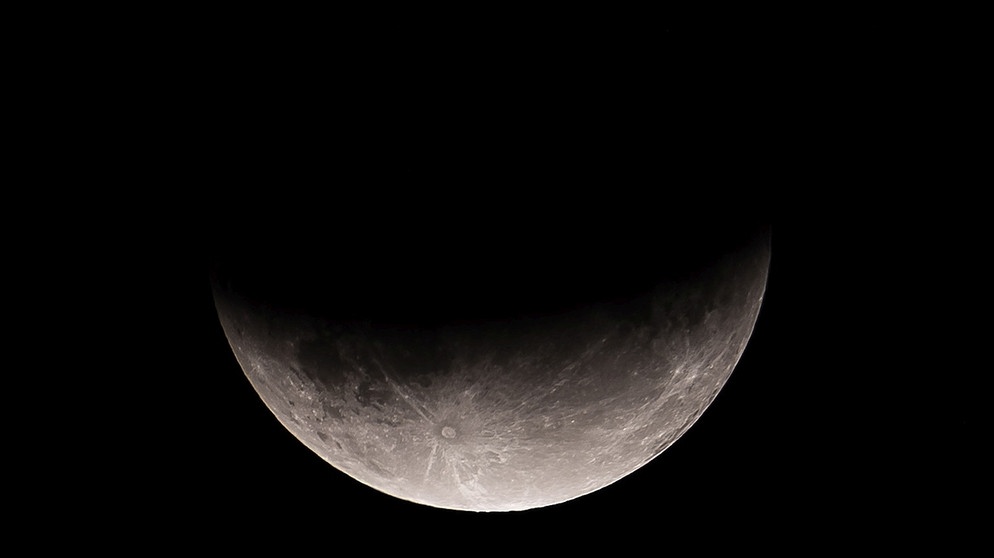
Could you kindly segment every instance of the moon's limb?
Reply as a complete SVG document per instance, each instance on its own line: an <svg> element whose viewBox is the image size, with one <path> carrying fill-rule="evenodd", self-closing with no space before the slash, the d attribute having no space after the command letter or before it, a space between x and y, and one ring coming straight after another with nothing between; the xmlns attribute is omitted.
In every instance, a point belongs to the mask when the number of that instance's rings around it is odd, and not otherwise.
<svg viewBox="0 0 994 558"><path fill-rule="evenodd" d="M593 306L558 316L460 327L440 327L418 331L386 331L371 325L340 324L273 312L244 303L237 293L215 285L218 315L237 359L260 396L287 429L330 464L363 483L396 497L436 507L483 511L519 510L555 504L595 491L638 469L672 444L708 407L735 367L749 339L763 299L770 249L765 245L726 258L695 282L665 284L622 305Z"/></svg>

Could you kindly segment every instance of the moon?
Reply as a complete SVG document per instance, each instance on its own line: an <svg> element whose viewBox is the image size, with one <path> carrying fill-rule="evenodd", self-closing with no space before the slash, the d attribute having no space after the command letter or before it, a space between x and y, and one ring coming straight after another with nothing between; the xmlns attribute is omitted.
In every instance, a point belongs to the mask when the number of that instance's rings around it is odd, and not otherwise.
<svg viewBox="0 0 994 558"><path fill-rule="evenodd" d="M488 259L439 267L437 259L402 260L397 249L374 265L330 248L324 253L341 265L315 266L285 265L275 274L275 255L262 253L218 266L211 278L218 317L236 359L263 402L297 439L336 469L367 486L400 499L439 508L475 511L514 511L553 505L592 493L632 473L663 452L694 424L723 387L746 348L762 305L770 259L769 227L708 246L704 256L691 249L668 250L664 241L641 260L654 261L635 282L610 281L611 289L591 289L609 276L637 276L624 263L635 255L626 251L604 265L612 271L589 275L567 265L574 257L532 257L515 263L515 272L487 272ZM318 304L306 304L317 293Z"/></svg>

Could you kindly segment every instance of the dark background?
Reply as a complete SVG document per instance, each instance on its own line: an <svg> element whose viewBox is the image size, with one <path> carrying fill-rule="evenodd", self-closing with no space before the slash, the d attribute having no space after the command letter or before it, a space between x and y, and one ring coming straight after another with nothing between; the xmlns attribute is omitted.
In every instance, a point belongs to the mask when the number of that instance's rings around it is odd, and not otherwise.
<svg viewBox="0 0 994 558"><path fill-rule="evenodd" d="M596 25L538 24L522 39L465 28L459 40L424 33L411 49L348 39L297 16L201 14L167 26L168 14L58 50L43 70L57 79L37 92L48 116L20 144L47 146L32 167L34 202L9 205L11 220L31 209L34 223L8 236L15 258L9 300L30 307L29 317L12 322L25 342L10 349L26 363L14 367L16 398L28 406L9 424L28 449L15 456L40 496L23 501L23 518L57 527L72 543L214 550L476 552L612 548L845 548L868 539L876 548L931 543L948 552L977 536L984 497L984 341L971 323L986 297L985 251L973 244L987 229L979 202L968 195L935 204L957 173L919 145L932 117L912 111L923 50L865 24L839 28L818 17L757 14L635 16ZM465 245L482 237L495 250L526 246L533 262L544 262L530 240L556 240L558 261L583 260L592 242L622 261L648 261L660 231L689 240L721 236L729 222L773 223L769 286L754 336L727 385L695 426L653 462L607 488L562 505L519 513L471 514L427 508L385 496L344 476L297 442L260 402L236 363L215 315L207 273L219 251L265 249L266 261L293 268L280 254L308 257L326 236L356 255L385 246L402 255L413 240L445 239L442 254L466 257Z"/></svg>

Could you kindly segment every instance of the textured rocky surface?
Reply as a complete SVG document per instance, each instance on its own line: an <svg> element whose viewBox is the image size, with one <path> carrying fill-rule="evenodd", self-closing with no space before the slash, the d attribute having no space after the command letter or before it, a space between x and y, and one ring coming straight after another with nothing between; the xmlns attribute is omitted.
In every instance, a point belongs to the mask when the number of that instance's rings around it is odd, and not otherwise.
<svg viewBox="0 0 994 558"><path fill-rule="evenodd" d="M442 508L484 511L520 510L558 503L592 492L629 474L662 452L693 424L721 389L747 344L761 305L770 257L767 241L726 257L692 281L662 283L637 297L543 316L427 327L391 326L360 321L337 321L250 304L220 281L214 286L218 313L234 353L256 391L283 424L308 447L338 469L365 484L400 498Z"/></svg>

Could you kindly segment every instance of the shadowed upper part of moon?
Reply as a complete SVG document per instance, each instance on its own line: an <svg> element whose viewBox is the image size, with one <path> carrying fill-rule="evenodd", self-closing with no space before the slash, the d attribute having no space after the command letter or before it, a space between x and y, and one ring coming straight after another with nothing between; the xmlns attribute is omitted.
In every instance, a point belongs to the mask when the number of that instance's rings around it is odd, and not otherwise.
<svg viewBox="0 0 994 558"><path fill-rule="evenodd" d="M218 315L235 355L256 391L275 415L298 439L336 468L368 486L403 499L441 508L483 511L519 510L559 503L600 489L639 468L672 444L701 415L727 380L748 342L762 302L770 256L769 230L755 226L696 235L691 230L661 228L641 239L620 234L531 234L473 237L477 242L451 246L424 232L381 245L328 238L281 250L267 245L238 247L219 260L213 278Z"/></svg>

